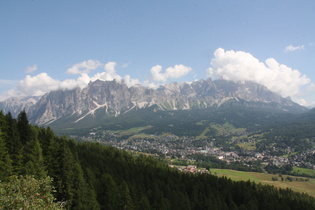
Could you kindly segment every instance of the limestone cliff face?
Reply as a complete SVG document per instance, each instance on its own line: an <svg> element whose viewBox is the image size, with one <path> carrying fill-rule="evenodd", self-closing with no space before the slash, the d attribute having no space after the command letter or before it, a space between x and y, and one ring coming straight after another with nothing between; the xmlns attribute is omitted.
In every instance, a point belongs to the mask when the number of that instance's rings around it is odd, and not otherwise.
<svg viewBox="0 0 315 210"><path fill-rule="evenodd" d="M101 81L99 80L89 83L87 87L82 89L78 88L71 90L60 90L50 92L44 95L40 99L24 100L23 104L13 100L0 103L0 108L6 111L12 111L13 109L15 114L24 109L27 111L31 122L38 124L48 124L60 118L68 116L77 116L76 121L80 120L89 115L93 115L95 111L102 108L107 116L117 116L134 109L143 109L155 105L161 110L178 110L201 109L212 107L219 107L229 102L243 106L301 112L308 109L299 105L270 91L265 87L256 83L250 82L234 82L223 80L208 80L201 80L190 83L173 83L159 87L158 89L151 89L146 87L138 86L128 87L124 82L110 81Z"/></svg>

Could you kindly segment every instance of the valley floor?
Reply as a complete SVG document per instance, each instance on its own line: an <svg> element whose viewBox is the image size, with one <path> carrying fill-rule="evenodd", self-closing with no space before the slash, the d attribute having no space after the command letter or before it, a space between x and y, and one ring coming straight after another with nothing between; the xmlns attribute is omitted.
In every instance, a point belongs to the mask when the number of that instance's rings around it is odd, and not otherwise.
<svg viewBox="0 0 315 210"><path fill-rule="evenodd" d="M263 173L239 171L226 169L211 169L211 173L216 175L219 176L226 176L227 178L231 178L232 180L241 181L239 180L245 181L249 180L258 183L267 184L272 185L278 188L282 188L284 189L289 188L293 190L294 191L302 193L306 193L314 197L315 197L315 179L311 178L306 179L302 177L298 177L285 175L276 175ZM273 177L279 179L276 181L272 181ZM280 181L282 177L284 181ZM300 180L304 180L305 181L300 181Z"/></svg>

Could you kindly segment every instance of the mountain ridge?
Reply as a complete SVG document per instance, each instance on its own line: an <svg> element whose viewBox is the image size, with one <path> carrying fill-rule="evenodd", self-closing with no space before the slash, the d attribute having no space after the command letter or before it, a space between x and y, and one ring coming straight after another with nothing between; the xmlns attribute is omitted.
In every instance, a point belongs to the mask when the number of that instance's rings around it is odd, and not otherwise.
<svg viewBox="0 0 315 210"><path fill-rule="evenodd" d="M205 80L198 80L190 83L186 82L180 83L175 82L161 86L156 89L148 88L140 85L128 87L124 82L112 81L104 81L98 80L91 82L84 89L77 88L70 90L58 90L47 93L39 98L25 98L21 100L15 100L11 99L0 103L0 109L6 112L10 111L14 115L23 110L27 112L32 123L42 125L47 125L61 118L73 116L72 124L78 122L89 116L93 116L97 110L102 110L103 117L116 117L132 110L144 109L156 105L156 109L161 110L185 110L213 108L217 108L225 104L235 105L281 111L286 112L294 112L301 113L307 111L308 109L292 101L288 98L284 98L270 91L266 87L256 83L247 81L243 82L235 82L224 80L213 80L210 78Z"/></svg>

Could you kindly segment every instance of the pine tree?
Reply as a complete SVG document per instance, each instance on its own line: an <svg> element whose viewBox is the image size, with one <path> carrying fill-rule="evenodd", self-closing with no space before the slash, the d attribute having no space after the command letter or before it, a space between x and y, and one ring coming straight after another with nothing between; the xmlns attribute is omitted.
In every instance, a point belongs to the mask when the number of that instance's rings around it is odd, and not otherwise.
<svg viewBox="0 0 315 210"><path fill-rule="evenodd" d="M73 198L75 193L71 185L71 180L74 175L73 174L73 167L75 163L73 156L66 142L66 139L62 138L63 139L59 139L58 149L56 153L53 173L49 175L53 176L54 182L54 186L56 187L57 193L57 200L59 200L67 203L67 206L72 206Z"/></svg>
<svg viewBox="0 0 315 210"><path fill-rule="evenodd" d="M73 187L75 193L74 194L73 201L74 199L73 205L73 209L91 209L95 210L100 209L99 205L96 200L96 195L95 193L88 184L84 178L84 174L80 165L77 161L74 166L73 171L75 176L72 177L72 189Z"/></svg>
<svg viewBox="0 0 315 210"><path fill-rule="evenodd" d="M47 174L42 153L42 149L39 143L39 141L37 137L37 131L35 127L30 127L30 137L28 141L24 147L23 154L23 158L25 166L23 170L24 174L33 175L38 179L38 178L42 178L46 176Z"/></svg>
<svg viewBox="0 0 315 210"><path fill-rule="evenodd" d="M31 130L27 116L25 110L21 112L20 113L18 116L18 129L20 136L20 140L22 144L23 145L24 145L30 140L31 136Z"/></svg>
<svg viewBox="0 0 315 210"><path fill-rule="evenodd" d="M119 205L118 197L119 199L118 189L116 184L114 180L110 174L106 173L104 174L103 174L101 178L100 195L101 204L103 209L118 209L118 203Z"/></svg>
<svg viewBox="0 0 315 210"><path fill-rule="evenodd" d="M120 209L128 210L132 210L135 209L135 208L130 192L128 185L124 180L120 187L120 192L121 196L120 201L121 207Z"/></svg>
<svg viewBox="0 0 315 210"><path fill-rule="evenodd" d="M12 160L12 165L14 174L21 174L23 163L22 159L23 157L22 153L23 151L23 146L21 141L20 140L19 133L17 125L17 120L13 119L11 114L9 111L9 113L5 115L6 127L4 128L6 133L6 142L9 153Z"/></svg>
<svg viewBox="0 0 315 210"><path fill-rule="evenodd" d="M5 142L2 136L4 135L2 133L0 129L0 180L5 180L7 179L10 174L11 176L12 171L11 160L8 153L7 148L5 144Z"/></svg>

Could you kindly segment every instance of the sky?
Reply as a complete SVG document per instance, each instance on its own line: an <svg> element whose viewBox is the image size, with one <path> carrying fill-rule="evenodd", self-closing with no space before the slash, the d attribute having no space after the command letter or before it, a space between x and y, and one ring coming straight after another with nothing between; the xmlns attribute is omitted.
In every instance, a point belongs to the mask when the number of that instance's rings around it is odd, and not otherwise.
<svg viewBox="0 0 315 210"><path fill-rule="evenodd" d="M284 97L290 97L294 101L304 106L315 107L315 0L200 0L161 0L157 1L145 0L66 0L0 0L0 100L18 96L39 96L53 90L79 87L84 88L90 82L98 79L123 81L129 86L139 84L153 88L173 82L191 82L201 79L225 79L233 81L253 81L263 85Z"/></svg>

